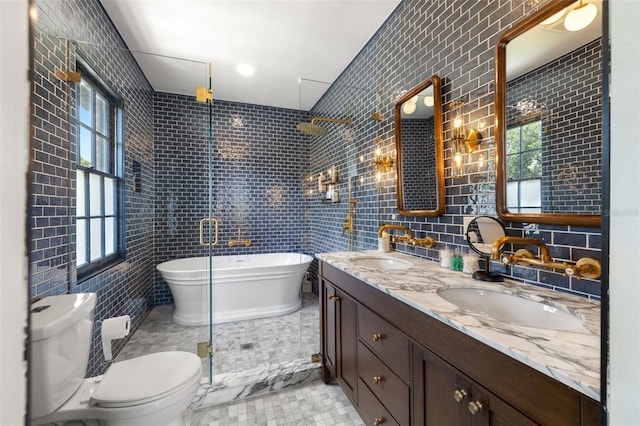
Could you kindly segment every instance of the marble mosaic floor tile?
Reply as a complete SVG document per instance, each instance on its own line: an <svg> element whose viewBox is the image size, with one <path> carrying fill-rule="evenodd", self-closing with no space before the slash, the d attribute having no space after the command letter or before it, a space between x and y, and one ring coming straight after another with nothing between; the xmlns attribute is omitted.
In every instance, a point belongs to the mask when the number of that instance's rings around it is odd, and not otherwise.
<svg viewBox="0 0 640 426"><path fill-rule="evenodd" d="M275 317L234 322L214 325L213 330L213 375L223 374L255 367L259 365L266 365L301 359L310 359L311 355L319 352L319 314L318 300L316 294L304 292L303 295L302 308L291 314ZM173 305L161 305L153 309L117 357L118 361L156 352L177 350L195 352L197 342L208 340L209 326L193 327L181 326L174 323L171 317L173 309ZM203 359L203 375L208 376L208 359Z"/></svg>
<svg viewBox="0 0 640 426"><path fill-rule="evenodd" d="M219 426L252 425L269 426L273 425L286 426L359 426L364 424L351 404L338 385L325 385L320 380L303 386L287 388L265 396L256 397L198 410L185 412L185 426Z"/></svg>

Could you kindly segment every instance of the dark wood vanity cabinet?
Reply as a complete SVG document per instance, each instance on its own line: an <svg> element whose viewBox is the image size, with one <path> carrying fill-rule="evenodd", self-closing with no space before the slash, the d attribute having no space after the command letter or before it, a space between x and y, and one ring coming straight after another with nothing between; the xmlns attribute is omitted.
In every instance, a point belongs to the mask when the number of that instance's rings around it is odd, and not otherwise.
<svg viewBox="0 0 640 426"><path fill-rule="evenodd" d="M367 425L444 425L467 426L561 425L590 426L599 425L599 403L540 372L411 307L325 262L320 262L322 380L328 384L334 376Z"/></svg>

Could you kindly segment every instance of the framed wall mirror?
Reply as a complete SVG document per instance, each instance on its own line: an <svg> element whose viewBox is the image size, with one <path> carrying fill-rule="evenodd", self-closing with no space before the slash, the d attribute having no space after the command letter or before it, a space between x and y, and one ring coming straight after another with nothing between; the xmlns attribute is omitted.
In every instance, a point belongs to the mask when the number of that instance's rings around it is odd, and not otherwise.
<svg viewBox="0 0 640 426"><path fill-rule="evenodd" d="M417 216L434 217L442 215L445 209L444 169L442 131L442 118L441 85L439 77L434 75L409 91L398 100L395 106L395 129L397 164L397 200L399 213L404 216Z"/></svg>
<svg viewBox="0 0 640 426"><path fill-rule="evenodd" d="M600 226L601 219L602 74L602 5L600 0L588 0L590 22L576 26L574 11L583 4L574 0L559 0L551 2L509 30L500 38L495 51L496 84L495 95L496 181L496 202L499 216L506 221L581 226Z"/></svg>

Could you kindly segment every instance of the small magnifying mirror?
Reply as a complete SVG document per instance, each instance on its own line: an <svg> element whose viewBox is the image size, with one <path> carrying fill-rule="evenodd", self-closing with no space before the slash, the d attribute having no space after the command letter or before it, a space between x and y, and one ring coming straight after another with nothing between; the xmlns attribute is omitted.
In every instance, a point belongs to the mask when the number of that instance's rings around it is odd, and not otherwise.
<svg viewBox="0 0 640 426"><path fill-rule="evenodd" d="M487 216L480 216L473 219L469 224L467 228L466 237L468 243L471 249L483 257L485 266L485 271L474 271L473 278L478 280L494 282L499 282L504 280L503 276L498 274L491 274L490 269L490 260L493 243L498 239L505 236L505 229L502 223L493 217Z"/></svg>

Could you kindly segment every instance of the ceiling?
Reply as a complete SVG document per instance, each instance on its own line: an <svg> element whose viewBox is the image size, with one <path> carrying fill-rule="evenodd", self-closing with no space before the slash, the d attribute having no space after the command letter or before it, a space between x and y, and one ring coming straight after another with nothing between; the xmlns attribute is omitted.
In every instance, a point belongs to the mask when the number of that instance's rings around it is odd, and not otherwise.
<svg viewBox="0 0 640 426"><path fill-rule="evenodd" d="M130 0L100 0L103 6L156 91L195 96L196 86L208 86L208 62L212 65L212 86L214 99L286 108L309 110L361 50L400 2L400 0ZM254 69L254 74L248 78L237 73L236 66L242 63L250 64Z"/></svg>

